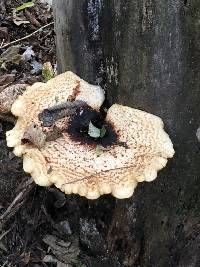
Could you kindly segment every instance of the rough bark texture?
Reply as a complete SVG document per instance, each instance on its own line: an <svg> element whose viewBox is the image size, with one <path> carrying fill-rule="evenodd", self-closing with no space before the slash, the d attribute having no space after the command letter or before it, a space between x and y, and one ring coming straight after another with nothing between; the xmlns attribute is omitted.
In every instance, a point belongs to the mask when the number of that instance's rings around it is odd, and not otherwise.
<svg viewBox="0 0 200 267"><path fill-rule="evenodd" d="M158 179L154 182L139 184L132 199L117 201L109 209L110 219L104 220L104 229L98 228L106 247L105 251L94 250L87 246L86 253L98 254L116 261L113 266L131 266L189 266L200 266L200 256L199 252L200 240L199 210L200 202L199 194L200 182L200 148L195 134L199 125L200 115L199 109L200 105L200 4L198 0L108 0L56 0L55 7L58 60L59 71L71 70L90 82L99 83L106 89L108 99L110 104L117 102L144 110L160 116L164 120L166 129L173 141L176 152L174 159L169 162L167 168L160 172ZM112 197L103 197L97 201L89 202L90 210L85 209L84 220L89 220L96 223L100 220L103 213L108 214L109 201L113 203ZM82 198L77 198L76 205L82 207ZM93 242L89 239L95 237L91 234L86 242ZM81 234L81 229L77 229L76 234ZM77 218L81 218L82 214L77 214ZM103 261L98 266L106 265Z"/></svg>

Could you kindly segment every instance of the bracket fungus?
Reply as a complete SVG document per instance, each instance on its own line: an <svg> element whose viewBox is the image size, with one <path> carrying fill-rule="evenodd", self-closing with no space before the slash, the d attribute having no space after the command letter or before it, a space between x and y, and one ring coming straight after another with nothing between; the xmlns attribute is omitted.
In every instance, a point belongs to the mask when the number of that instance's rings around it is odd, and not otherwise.
<svg viewBox="0 0 200 267"><path fill-rule="evenodd" d="M112 105L105 114L101 111L101 107L104 100L104 91L98 86L90 85L71 72L67 72L57 76L46 83L37 83L27 87L25 92L16 99L11 108L12 114L18 118L15 126L12 130L7 132L7 145L14 148L15 155L23 157L23 167L26 172L30 173L37 184L43 186L49 186L53 184L67 194L75 193L90 199L95 199L104 194L110 194L121 199L131 197L138 182L155 180L158 171L167 164L167 158L171 158L174 153L173 145L163 127L163 123L160 118L146 112L117 104Z"/></svg>

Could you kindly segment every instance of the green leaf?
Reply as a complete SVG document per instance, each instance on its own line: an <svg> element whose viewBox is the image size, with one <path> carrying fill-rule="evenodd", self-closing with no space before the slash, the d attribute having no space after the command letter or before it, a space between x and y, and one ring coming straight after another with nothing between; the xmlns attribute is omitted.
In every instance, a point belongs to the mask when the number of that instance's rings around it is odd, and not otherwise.
<svg viewBox="0 0 200 267"><path fill-rule="evenodd" d="M98 157L103 153L103 151L102 146L98 145L96 147L96 153Z"/></svg>
<svg viewBox="0 0 200 267"><path fill-rule="evenodd" d="M14 64L17 64L18 65L22 59L21 55L20 54L16 54L13 58L11 62Z"/></svg>
<svg viewBox="0 0 200 267"><path fill-rule="evenodd" d="M44 80L44 82L46 82L54 77L54 73L53 68L50 62L47 62L43 64L42 72L42 76Z"/></svg>
<svg viewBox="0 0 200 267"><path fill-rule="evenodd" d="M32 2L28 2L24 3L20 6L15 9L18 11L20 11L30 7L33 7L34 6L34 2L30 1Z"/></svg>
<svg viewBox="0 0 200 267"><path fill-rule="evenodd" d="M104 125L101 130L100 128L100 136L102 139L105 135L107 130L106 129Z"/></svg>
<svg viewBox="0 0 200 267"><path fill-rule="evenodd" d="M91 121L90 120L89 126L88 133L91 137L95 138L99 138L101 133L100 129L99 129L93 125Z"/></svg>

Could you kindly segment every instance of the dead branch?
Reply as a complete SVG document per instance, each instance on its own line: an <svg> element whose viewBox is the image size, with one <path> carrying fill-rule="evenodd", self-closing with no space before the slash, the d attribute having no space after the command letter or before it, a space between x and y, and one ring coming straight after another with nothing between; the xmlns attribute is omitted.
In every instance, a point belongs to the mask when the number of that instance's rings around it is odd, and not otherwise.
<svg viewBox="0 0 200 267"><path fill-rule="evenodd" d="M29 180L24 183L21 191L15 198L4 213L0 216L0 230L2 229L8 220L16 214L26 201L27 197L32 189L35 187L35 184L32 178L29 179Z"/></svg>
<svg viewBox="0 0 200 267"><path fill-rule="evenodd" d="M45 25L41 27L32 33L19 39L15 40L0 47L1 49L6 48L11 45L18 43L29 38L39 32L43 30L51 25L52 25L55 23L53 22L50 23Z"/></svg>

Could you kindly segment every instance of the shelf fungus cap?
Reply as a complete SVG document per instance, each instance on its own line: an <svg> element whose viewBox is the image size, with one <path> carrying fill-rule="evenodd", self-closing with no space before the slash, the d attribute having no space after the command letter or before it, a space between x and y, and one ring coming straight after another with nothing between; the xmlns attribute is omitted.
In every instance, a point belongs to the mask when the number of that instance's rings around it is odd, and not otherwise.
<svg viewBox="0 0 200 267"><path fill-rule="evenodd" d="M95 199L104 194L111 194L117 198L123 199L131 197L138 182L147 181L151 181L155 179L159 170L165 167L168 158L173 157L174 151L172 143L164 129L162 120L154 115L135 109L129 107L116 104L112 105L108 110L106 116L103 120L99 110L104 100L104 94L102 89L97 86L90 85L71 72L67 72L52 79L45 84L37 83L27 89L25 93L16 100L12 107L12 113L19 118L13 130L7 132L7 140L8 146L14 147L14 153L17 155L23 155L23 166L25 171L31 174L36 183L42 186L48 186L53 184L62 191L68 194L72 193L81 195L89 199ZM37 125L37 130L43 134L45 129L38 117L44 109L50 108L56 104L58 105L64 101L78 101L84 101L85 105L78 107L73 115L57 121L57 127L61 129L61 133L58 137L44 142L42 146L38 146L33 142L24 143L23 139L33 125ZM91 122L95 125L94 129L104 129L101 136L94 138L88 134L88 127Z"/></svg>

